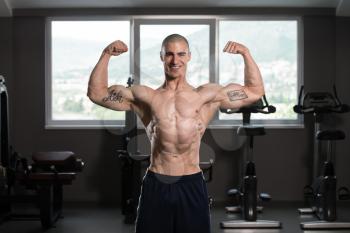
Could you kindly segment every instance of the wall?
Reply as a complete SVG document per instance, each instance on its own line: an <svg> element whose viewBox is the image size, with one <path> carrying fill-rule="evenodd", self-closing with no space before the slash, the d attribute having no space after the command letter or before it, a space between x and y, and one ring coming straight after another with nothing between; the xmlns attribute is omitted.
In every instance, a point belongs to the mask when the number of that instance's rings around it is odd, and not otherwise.
<svg viewBox="0 0 350 233"><path fill-rule="evenodd" d="M10 18L0 17L0 28L1 32L0 37L0 74L7 77L8 77L9 81L11 76L12 77L12 47L12 18Z"/></svg>
<svg viewBox="0 0 350 233"><path fill-rule="evenodd" d="M13 73L12 56L12 18L4 17L0 17L0 71L0 75L4 76L5 78L7 90L9 95L12 95L13 91L14 81ZM12 106L13 104L13 98L9 98L9 105ZM14 108L12 108L8 110L10 111L11 114L13 109ZM13 123L10 118L10 124L14 124ZM10 140L12 135L10 133Z"/></svg>
<svg viewBox="0 0 350 233"><path fill-rule="evenodd" d="M83 173L79 175L73 186L65 187L65 200L94 201L120 203L120 163L116 156L116 149L120 148L121 137L106 130L44 130L45 112L45 39L44 35L45 25L45 15L50 14L54 15L65 14L56 11L50 12L41 11L34 16L29 16L30 12L15 12L13 35L14 41L13 60L16 92L12 93L15 99L13 118L16 123L12 128L15 148L27 156L33 151L44 150L60 150L65 149L74 151L85 160L87 166ZM275 200L301 200L303 187L308 181L308 167L311 161L310 140L312 129L311 119L306 118L306 129L267 129L267 135L256 140L255 153L260 190L271 194ZM309 13L310 10L294 10L294 15L304 15L304 81L306 89L319 90L329 87L333 82L335 71L335 19L329 11L322 10ZM218 201L226 201L225 191L237 183L237 158L241 152L231 144L237 144L238 138L231 129L214 129L206 131L202 141L211 149L205 151L215 155L216 161L214 171L214 180L208 185L210 194ZM283 11L274 10L273 14L291 14L291 10ZM348 170L342 169L339 176L349 176ZM140 130L140 134L145 132Z"/></svg>
<svg viewBox="0 0 350 233"><path fill-rule="evenodd" d="M0 74L4 76L8 77L9 80L12 75L12 64L11 60L12 50L12 18L10 18L0 17L0 28L1 32L0 37Z"/></svg>
<svg viewBox="0 0 350 233"><path fill-rule="evenodd" d="M349 90L350 84L350 68L349 63L350 51L350 47L349 43L350 39L350 17L343 17L337 18L336 25L336 77L336 84L338 89L338 93L339 97L343 100L343 103L350 104L350 94ZM338 123L338 128L342 130L346 133L347 138L343 141L339 142L336 147L336 154L337 170L340 175L338 175L339 180L338 183L339 186L345 186L350 187L349 171L350 157L349 149L350 141L350 113L340 115L335 119Z"/></svg>

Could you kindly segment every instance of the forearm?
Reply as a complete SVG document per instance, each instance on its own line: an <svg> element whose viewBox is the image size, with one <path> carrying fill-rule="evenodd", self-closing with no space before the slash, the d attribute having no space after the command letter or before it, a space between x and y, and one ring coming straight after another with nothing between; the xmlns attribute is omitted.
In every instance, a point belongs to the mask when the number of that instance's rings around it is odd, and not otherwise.
<svg viewBox="0 0 350 233"><path fill-rule="evenodd" d="M251 89L252 92L256 92L256 94L261 95L265 94L264 93L264 86L261 74L259 69L257 65L248 50L248 52L242 54L244 61L245 66L244 75L244 86L247 88Z"/></svg>
<svg viewBox="0 0 350 233"><path fill-rule="evenodd" d="M107 93L108 85L108 66L110 58L110 55L103 52L98 62L94 68L90 76L88 87L88 91L87 95L91 98L95 98L100 95L103 94Z"/></svg>

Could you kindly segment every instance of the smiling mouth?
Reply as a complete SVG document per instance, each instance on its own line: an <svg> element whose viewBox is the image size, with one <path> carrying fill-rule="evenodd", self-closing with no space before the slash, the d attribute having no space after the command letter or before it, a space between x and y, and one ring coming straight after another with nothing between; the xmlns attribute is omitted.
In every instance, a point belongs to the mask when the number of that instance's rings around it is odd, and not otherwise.
<svg viewBox="0 0 350 233"><path fill-rule="evenodd" d="M181 68L181 66L176 66L174 65L169 67L171 68L169 69L173 70L177 70Z"/></svg>

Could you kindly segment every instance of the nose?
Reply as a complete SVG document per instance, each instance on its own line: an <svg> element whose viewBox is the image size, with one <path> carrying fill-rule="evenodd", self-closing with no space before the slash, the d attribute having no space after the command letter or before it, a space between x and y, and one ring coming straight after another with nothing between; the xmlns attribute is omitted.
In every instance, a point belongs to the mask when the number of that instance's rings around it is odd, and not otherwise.
<svg viewBox="0 0 350 233"><path fill-rule="evenodd" d="M177 64L177 63L179 59L177 55L175 54L172 58L172 64Z"/></svg>

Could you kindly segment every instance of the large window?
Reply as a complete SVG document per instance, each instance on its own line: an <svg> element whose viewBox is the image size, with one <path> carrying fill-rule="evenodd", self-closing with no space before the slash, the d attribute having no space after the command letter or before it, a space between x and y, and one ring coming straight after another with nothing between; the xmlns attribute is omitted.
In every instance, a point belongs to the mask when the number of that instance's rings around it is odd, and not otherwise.
<svg viewBox="0 0 350 233"><path fill-rule="evenodd" d="M164 81L163 66L159 55L162 41L168 34L177 33L186 37L189 41L192 58L188 66L187 81L195 87L210 82L216 82L222 85L226 85L231 82L244 84L244 65L242 56L223 53L222 50L227 41L235 41L246 45L250 50L261 71L264 80L266 94L269 102L277 107L277 113L268 115L254 115L253 119L258 123L287 126L300 124L301 122L297 115L293 113L292 107L297 101L297 91L301 81L300 24L299 19L265 19L253 20L241 19L202 18L198 19L178 18L141 18L133 19L131 17L120 20L111 19L99 20L73 20L58 18L49 19L47 25L47 58L46 113L46 127L91 127L124 126L124 112L111 111L95 105L87 98L86 94L89 75L106 45L117 39L124 41L129 47L129 52L111 60L109 64L109 85L118 84L126 85L127 78L131 75L135 78L135 82L155 88L159 87ZM211 123L211 127L218 127L235 124L240 124L240 114L233 114L229 115L218 113Z"/></svg>
<svg viewBox="0 0 350 233"><path fill-rule="evenodd" d="M296 20L281 21L277 20L269 21L243 20L223 20L219 22L219 47L222 49L229 40L234 40L246 45L249 49L260 69L264 82L265 90L268 101L277 108L277 113L268 115L262 114L253 114L251 119L274 119L282 121L285 120L297 120L297 114L293 112L293 107L297 102L298 66L298 29ZM244 83L244 66L243 59L239 56L235 56L225 53L220 53L219 60L219 84L226 85L231 82L240 83ZM236 119L242 117L237 114L226 114L220 113L219 119Z"/></svg>
<svg viewBox="0 0 350 233"><path fill-rule="evenodd" d="M124 41L128 46L130 43L130 21L105 20L97 21L79 21L53 20L48 22L49 35L50 61L50 67L47 81L47 112L46 121L48 127L59 126L87 126L111 124L112 122L122 124L125 117L123 112L112 111L92 103L86 96L89 76L94 66L97 62L104 48L111 42L117 38ZM128 54L123 54L117 60L111 59L109 67L109 85L117 83L126 83L128 77L130 73L130 58Z"/></svg>

